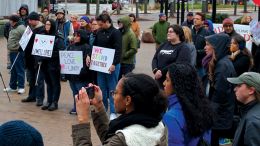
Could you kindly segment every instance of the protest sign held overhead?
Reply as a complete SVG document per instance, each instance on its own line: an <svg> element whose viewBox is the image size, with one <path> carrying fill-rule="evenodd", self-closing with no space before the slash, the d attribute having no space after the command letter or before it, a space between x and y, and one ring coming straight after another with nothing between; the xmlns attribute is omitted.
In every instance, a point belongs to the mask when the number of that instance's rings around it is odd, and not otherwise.
<svg viewBox="0 0 260 146"><path fill-rule="evenodd" d="M113 62L115 51L116 50L112 49L97 46L93 46L91 58L90 69L93 70L106 73L109 73L109 69Z"/></svg>
<svg viewBox="0 0 260 146"><path fill-rule="evenodd" d="M44 35L36 34L34 41L34 43L32 51L32 55L40 56L45 57L51 57L52 55L54 45L55 37L56 36Z"/></svg>
<svg viewBox="0 0 260 146"><path fill-rule="evenodd" d="M70 74L79 75L82 67L83 67L83 55L82 51L59 51L60 64L61 68L61 73L64 74Z"/></svg>
<svg viewBox="0 0 260 146"><path fill-rule="evenodd" d="M21 38L19 42L20 45L23 50L24 51L33 33L29 26L27 26L27 27Z"/></svg>
<svg viewBox="0 0 260 146"><path fill-rule="evenodd" d="M249 23L251 33L252 33L255 44L259 45L260 43L260 22L259 22L255 19L251 21L250 24Z"/></svg>

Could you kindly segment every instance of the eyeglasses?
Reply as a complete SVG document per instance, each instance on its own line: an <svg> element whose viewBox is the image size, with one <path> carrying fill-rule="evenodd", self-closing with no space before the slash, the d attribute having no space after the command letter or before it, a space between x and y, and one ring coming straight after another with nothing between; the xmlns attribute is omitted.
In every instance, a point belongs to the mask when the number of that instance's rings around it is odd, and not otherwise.
<svg viewBox="0 0 260 146"><path fill-rule="evenodd" d="M44 24L50 26L52 24L49 23Z"/></svg>

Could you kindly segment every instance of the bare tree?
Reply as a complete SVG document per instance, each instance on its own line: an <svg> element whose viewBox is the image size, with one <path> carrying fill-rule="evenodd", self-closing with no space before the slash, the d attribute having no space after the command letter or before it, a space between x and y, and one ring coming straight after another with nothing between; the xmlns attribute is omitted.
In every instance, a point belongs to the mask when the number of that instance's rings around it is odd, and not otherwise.
<svg viewBox="0 0 260 146"><path fill-rule="evenodd" d="M244 10L244 11L242 12L247 13L247 0L243 0Z"/></svg>
<svg viewBox="0 0 260 146"><path fill-rule="evenodd" d="M120 10L122 6L121 7L120 0L117 0L117 9L116 7L117 11L117 15L121 14L120 13Z"/></svg>
<svg viewBox="0 0 260 146"><path fill-rule="evenodd" d="M144 13L147 14L148 13L147 10L148 4L148 0L144 0Z"/></svg>

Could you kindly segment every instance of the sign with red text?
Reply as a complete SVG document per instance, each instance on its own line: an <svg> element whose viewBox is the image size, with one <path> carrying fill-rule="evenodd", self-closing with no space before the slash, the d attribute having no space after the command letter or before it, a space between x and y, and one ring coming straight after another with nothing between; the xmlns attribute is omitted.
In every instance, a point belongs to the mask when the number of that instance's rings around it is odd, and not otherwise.
<svg viewBox="0 0 260 146"><path fill-rule="evenodd" d="M19 42L20 45L23 50L24 51L33 33L29 26L28 25L22 36Z"/></svg>
<svg viewBox="0 0 260 146"><path fill-rule="evenodd" d="M45 57L51 57L52 55L54 44L55 36L46 35L36 34L34 41L34 43L32 51L32 55L40 56Z"/></svg>
<svg viewBox="0 0 260 146"><path fill-rule="evenodd" d="M246 45L247 49L249 49L251 52L252 43L252 39L250 35L250 27L251 26L247 25L234 24L234 28L237 33L244 37L246 41ZM219 33L224 31L224 29L222 25L223 24L213 24L214 30L215 33Z"/></svg>
<svg viewBox="0 0 260 146"><path fill-rule="evenodd" d="M83 66L83 55L82 51L59 51L60 64L61 68L61 73L64 74L70 74L79 75L81 70Z"/></svg>
<svg viewBox="0 0 260 146"><path fill-rule="evenodd" d="M260 43L260 22L259 22L255 19L251 21L249 25L250 26L250 30L252 34L254 42L255 42L255 44L259 45Z"/></svg>
<svg viewBox="0 0 260 146"><path fill-rule="evenodd" d="M105 48L103 47L93 46L91 58L90 69L93 70L106 73L109 73L109 69L111 66L113 62L115 51L114 49Z"/></svg>

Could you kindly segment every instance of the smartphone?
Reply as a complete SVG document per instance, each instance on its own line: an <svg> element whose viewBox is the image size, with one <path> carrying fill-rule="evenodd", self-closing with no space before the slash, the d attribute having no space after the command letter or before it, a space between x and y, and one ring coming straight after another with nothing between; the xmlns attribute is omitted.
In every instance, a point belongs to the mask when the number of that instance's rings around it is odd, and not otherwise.
<svg viewBox="0 0 260 146"><path fill-rule="evenodd" d="M91 87L85 87L86 91L88 95L89 99L93 99L95 95L94 86L89 86Z"/></svg>

